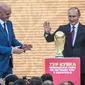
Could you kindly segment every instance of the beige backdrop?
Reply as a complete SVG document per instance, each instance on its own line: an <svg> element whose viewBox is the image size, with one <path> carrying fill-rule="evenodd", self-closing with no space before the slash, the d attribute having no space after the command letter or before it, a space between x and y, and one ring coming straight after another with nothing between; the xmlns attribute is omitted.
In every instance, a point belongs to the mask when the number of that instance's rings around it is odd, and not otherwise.
<svg viewBox="0 0 85 85"><path fill-rule="evenodd" d="M59 26L59 25L66 24L68 23L68 19L67 12L70 7L74 7L74 6L78 7L81 11L81 15L82 15L80 19L81 23L85 24L85 0L0 0L0 2L4 2L11 6L12 10L12 15L10 19L13 21L14 25L14 29L16 36L16 37L20 42L25 43L31 43L33 46L32 50L22 54L18 55L13 55L14 61L14 73L18 75L19 77L26 76L41 76L43 73L43 60L46 58L54 58L55 56L55 47L53 42L51 43L47 43L44 38L43 35L44 34L43 27L43 23L44 21L48 21L51 23L52 31L51 29L52 34Z"/></svg>

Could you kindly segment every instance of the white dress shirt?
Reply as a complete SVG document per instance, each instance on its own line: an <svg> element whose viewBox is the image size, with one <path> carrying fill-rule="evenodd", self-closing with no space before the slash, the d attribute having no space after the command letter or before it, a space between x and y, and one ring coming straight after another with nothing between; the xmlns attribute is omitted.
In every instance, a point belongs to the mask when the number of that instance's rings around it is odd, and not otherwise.
<svg viewBox="0 0 85 85"><path fill-rule="evenodd" d="M8 34L8 30L7 27L6 22L5 22L0 19L0 23L2 26L4 30L4 22L6 26L7 35Z"/></svg>
<svg viewBox="0 0 85 85"><path fill-rule="evenodd" d="M78 27L79 23L78 22L75 26L74 24L75 29L74 27L75 34L74 32L74 38L72 44L72 46L74 46L77 34ZM71 33L73 29L72 27L74 26L70 24L71 28L71 32L70 30Z"/></svg>

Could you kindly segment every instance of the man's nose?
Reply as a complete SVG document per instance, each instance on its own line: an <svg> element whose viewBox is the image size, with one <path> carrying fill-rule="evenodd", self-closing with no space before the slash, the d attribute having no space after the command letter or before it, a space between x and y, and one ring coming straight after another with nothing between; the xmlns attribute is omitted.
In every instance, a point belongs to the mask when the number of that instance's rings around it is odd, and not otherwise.
<svg viewBox="0 0 85 85"><path fill-rule="evenodd" d="M70 17L70 20L74 20L74 17Z"/></svg>

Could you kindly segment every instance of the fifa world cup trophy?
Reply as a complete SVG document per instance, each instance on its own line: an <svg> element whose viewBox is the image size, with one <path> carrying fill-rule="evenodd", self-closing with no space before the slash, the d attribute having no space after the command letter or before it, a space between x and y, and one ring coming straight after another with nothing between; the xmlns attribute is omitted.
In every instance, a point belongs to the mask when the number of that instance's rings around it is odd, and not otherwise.
<svg viewBox="0 0 85 85"><path fill-rule="evenodd" d="M63 58L64 57L62 51L63 53L65 41L65 34L61 31L57 31L55 34L54 38L55 42L56 53L56 57L58 57L61 58L59 57Z"/></svg>

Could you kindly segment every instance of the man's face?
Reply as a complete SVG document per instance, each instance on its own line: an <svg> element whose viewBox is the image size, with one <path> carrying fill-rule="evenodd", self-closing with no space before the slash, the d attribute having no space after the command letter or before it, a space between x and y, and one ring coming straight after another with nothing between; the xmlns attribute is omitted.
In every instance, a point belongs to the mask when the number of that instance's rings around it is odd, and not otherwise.
<svg viewBox="0 0 85 85"><path fill-rule="evenodd" d="M79 17L80 17L78 13L78 10L76 9L70 9L68 12L68 16L70 24L74 25L78 23L79 21Z"/></svg>
<svg viewBox="0 0 85 85"><path fill-rule="evenodd" d="M11 9L6 9L8 10L4 10L0 12L0 19L4 20L2 21L7 21L11 15Z"/></svg>

